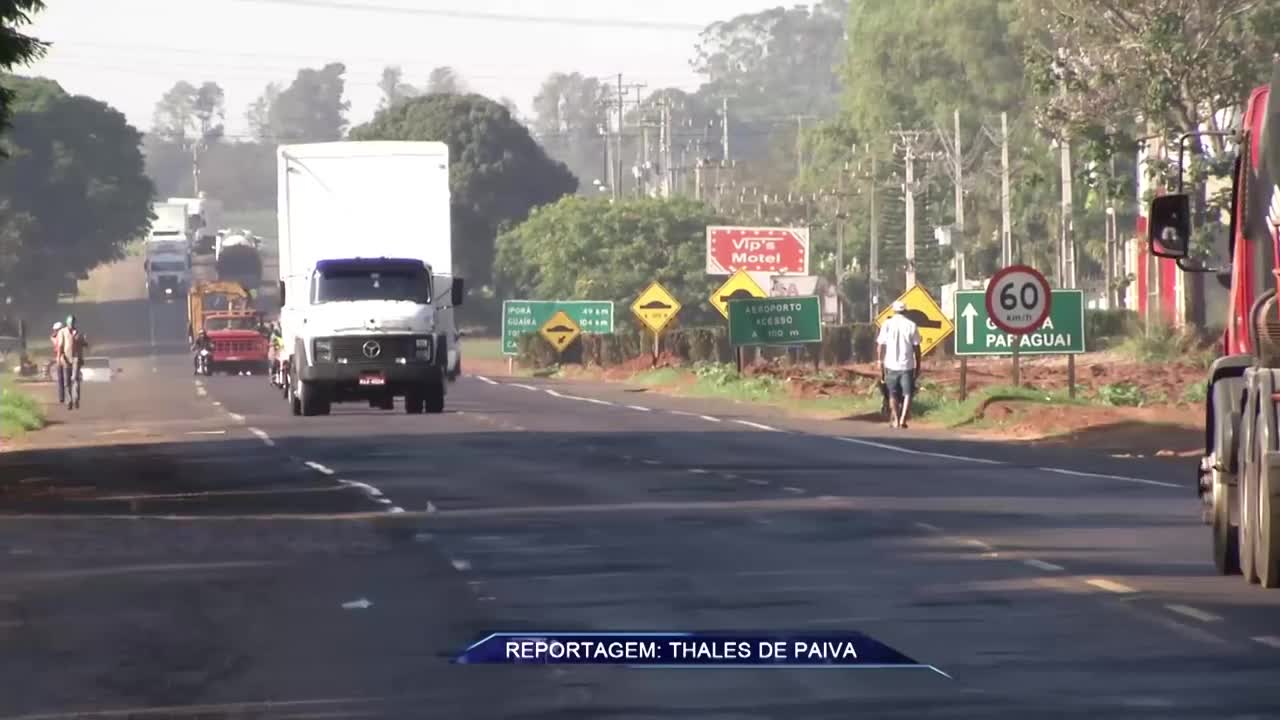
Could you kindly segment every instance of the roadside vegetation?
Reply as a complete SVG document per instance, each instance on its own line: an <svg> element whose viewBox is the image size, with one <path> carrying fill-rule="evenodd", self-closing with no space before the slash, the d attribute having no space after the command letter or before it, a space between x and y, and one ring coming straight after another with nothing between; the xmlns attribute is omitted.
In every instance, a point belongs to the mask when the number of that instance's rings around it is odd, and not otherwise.
<svg viewBox="0 0 1280 720"><path fill-rule="evenodd" d="M15 387L7 375L0 379L0 437L11 438L24 433L41 429L46 425L46 415L39 401Z"/></svg>

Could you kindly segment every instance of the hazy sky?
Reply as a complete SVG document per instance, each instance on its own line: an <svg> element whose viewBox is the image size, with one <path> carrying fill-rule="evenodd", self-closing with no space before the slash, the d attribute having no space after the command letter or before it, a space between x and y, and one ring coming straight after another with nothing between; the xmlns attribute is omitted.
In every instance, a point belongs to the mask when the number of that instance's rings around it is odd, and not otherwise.
<svg viewBox="0 0 1280 720"><path fill-rule="evenodd" d="M626 82L693 88L698 80L688 66L699 29L712 22L784 4L764 0L256 0L52 0L30 28L34 35L55 44L44 60L16 72L53 77L70 92L91 95L118 107L138 128L149 128L155 101L177 80L218 82L226 92L228 133L246 133L245 109L271 81L289 83L298 69L338 59L347 65L347 98L352 104L348 119L357 124L371 117L380 96L376 84L385 64L402 65L407 83L422 85L433 66L452 65L475 91L496 98L509 95L527 113L541 80L551 72L562 71L604 77L624 73Z"/></svg>

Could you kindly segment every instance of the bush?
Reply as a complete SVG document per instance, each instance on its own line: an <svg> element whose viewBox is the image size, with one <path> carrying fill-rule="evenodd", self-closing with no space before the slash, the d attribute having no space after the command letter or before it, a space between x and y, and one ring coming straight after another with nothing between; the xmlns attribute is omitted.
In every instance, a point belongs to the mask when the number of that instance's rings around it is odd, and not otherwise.
<svg viewBox="0 0 1280 720"><path fill-rule="evenodd" d="M15 391L10 388L1 388L0 393L0 434L11 436L22 432L36 430L44 427L46 421L44 412L39 402L24 393Z"/></svg>
<svg viewBox="0 0 1280 720"><path fill-rule="evenodd" d="M619 333L594 335L585 335L581 337L582 355L585 362L602 367L615 366L652 352L652 335L629 330L625 330Z"/></svg>
<svg viewBox="0 0 1280 720"><path fill-rule="evenodd" d="M853 358L855 362L863 363L875 361L877 353L877 345L878 327L873 323L859 323L852 326L852 336Z"/></svg>
<svg viewBox="0 0 1280 720"><path fill-rule="evenodd" d="M1111 310L1086 310L1085 319L1085 337L1087 345L1090 349L1098 345L1106 345L1108 340L1131 336L1138 332L1140 326L1139 319L1135 311L1123 309Z"/></svg>
<svg viewBox="0 0 1280 720"><path fill-rule="evenodd" d="M698 327L680 328L667 334L664 347L670 353L682 361L689 364L730 362L733 358L733 350L727 337L727 328L718 326Z"/></svg>
<svg viewBox="0 0 1280 720"><path fill-rule="evenodd" d="M1127 407L1138 407L1143 405L1147 399L1141 388L1132 383L1126 382L1104 385L1099 389L1098 396L1101 401L1109 405Z"/></svg>

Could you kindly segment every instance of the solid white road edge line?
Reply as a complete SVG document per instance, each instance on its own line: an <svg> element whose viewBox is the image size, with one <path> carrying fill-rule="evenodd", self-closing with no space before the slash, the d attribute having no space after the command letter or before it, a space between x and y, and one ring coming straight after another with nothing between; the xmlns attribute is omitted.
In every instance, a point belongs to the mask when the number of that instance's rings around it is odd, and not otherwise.
<svg viewBox="0 0 1280 720"><path fill-rule="evenodd" d="M651 412L651 408L635 405L627 405L626 407L629 409L642 412Z"/></svg>
<svg viewBox="0 0 1280 720"><path fill-rule="evenodd" d="M241 423L245 422L245 416L237 413L228 413L230 418L236 422Z"/></svg>
<svg viewBox="0 0 1280 720"><path fill-rule="evenodd" d="M732 422L764 431L781 433L786 431L766 425L745 420L737 419Z"/></svg>
<svg viewBox="0 0 1280 720"><path fill-rule="evenodd" d="M703 420L710 422L719 423L723 421L719 418L708 415L699 415L698 417Z"/></svg>
<svg viewBox="0 0 1280 720"><path fill-rule="evenodd" d="M523 389L530 391L538 391L538 388L530 385L517 383L512 383L510 386Z"/></svg>
<svg viewBox="0 0 1280 720"><path fill-rule="evenodd" d="M1274 636L1255 636L1251 638L1253 641L1273 648L1280 649L1280 637Z"/></svg>
<svg viewBox="0 0 1280 720"><path fill-rule="evenodd" d="M1170 483L1116 475L1069 470L1060 468L1044 467L1036 468L1042 471L1072 476L1106 479L1145 485L1173 488L1182 488L1187 486L1182 484Z"/></svg>

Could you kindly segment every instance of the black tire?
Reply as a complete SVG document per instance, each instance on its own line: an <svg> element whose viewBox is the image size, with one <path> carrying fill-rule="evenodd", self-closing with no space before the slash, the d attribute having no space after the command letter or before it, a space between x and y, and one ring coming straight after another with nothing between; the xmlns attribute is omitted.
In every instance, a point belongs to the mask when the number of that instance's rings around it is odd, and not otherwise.
<svg viewBox="0 0 1280 720"><path fill-rule="evenodd" d="M1257 494L1259 479L1258 429L1261 423L1256 408L1256 390L1251 390L1251 397L1245 415L1250 426L1248 437L1242 438L1242 461L1240 467L1239 508L1239 530L1238 534L1239 556L1241 573L1247 583L1254 584L1258 582L1256 561L1257 537Z"/></svg>
<svg viewBox="0 0 1280 720"><path fill-rule="evenodd" d="M331 410L329 398L325 396L323 389L314 383L302 382L300 396L301 412L302 416L315 416L328 415Z"/></svg>
<svg viewBox="0 0 1280 720"><path fill-rule="evenodd" d="M426 404L423 396L420 391L413 390L406 394L404 404L406 414L414 415L423 413Z"/></svg>
<svg viewBox="0 0 1280 720"><path fill-rule="evenodd" d="M1241 572L1239 545L1239 527L1231 521L1231 511L1237 499L1238 488L1221 483L1214 483L1212 499L1212 516L1213 557L1216 568L1221 575L1235 575Z"/></svg>
<svg viewBox="0 0 1280 720"><path fill-rule="evenodd" d="M293 389L293 382L291 379L285 389L286 396L291 408L291 414L294 416L302 416L302 408L300 399Z"/></svg>
<svg viewBox="0 0 1280 720"><path fill-rule="evenodd" d="M393 395L387 395L381 399L378 405L379 409L391 411L395 409L395 399Z"/></svg>
<svg viewBox="0 0 1280 720"><path fill-rule="evenodd" d="M432 414L439 414L444 411L445 403L445 389L442 383L435 383L428 386L424 400L425 408L426 412Z"/></svg>

